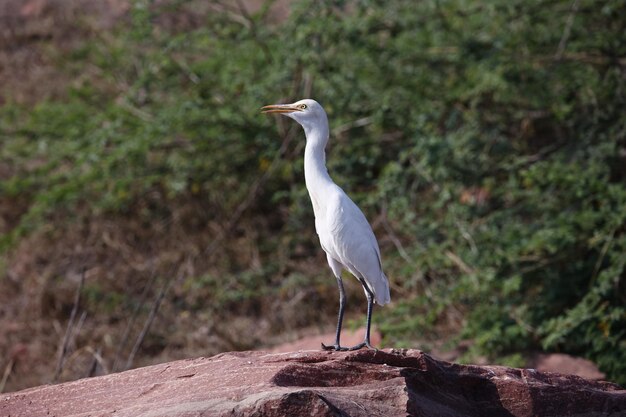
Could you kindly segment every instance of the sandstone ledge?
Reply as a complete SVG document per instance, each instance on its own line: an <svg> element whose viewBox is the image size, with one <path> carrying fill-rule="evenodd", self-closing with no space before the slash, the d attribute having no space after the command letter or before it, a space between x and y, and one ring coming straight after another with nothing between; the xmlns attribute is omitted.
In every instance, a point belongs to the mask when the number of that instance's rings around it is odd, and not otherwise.
<svg viewBox="0 0 626 417"><path fill-rule="evenodd" d="M246 352L225 353L213 357L182 360L109 375L55 385L42 386L0 396L0 416L261 416L582 416L626 416L626 391L612 383L591 381L575 376L496 366L457 365L437 360L418 350L386 350L380 351L335 352L309 351L286 353Z"/></svg>

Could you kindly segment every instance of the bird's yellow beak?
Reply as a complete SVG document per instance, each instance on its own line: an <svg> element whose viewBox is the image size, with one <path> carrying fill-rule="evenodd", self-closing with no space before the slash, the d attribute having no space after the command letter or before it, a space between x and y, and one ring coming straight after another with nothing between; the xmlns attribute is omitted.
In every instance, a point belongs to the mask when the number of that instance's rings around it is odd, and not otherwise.
<svg viewBox="0 0 626 417"><path fill-rule="evenodd" d="M264 113L289 113L297 111L302 111L302 109L290 104L278 104L274 105L268 105L261 108L261 112Z"/></svg>

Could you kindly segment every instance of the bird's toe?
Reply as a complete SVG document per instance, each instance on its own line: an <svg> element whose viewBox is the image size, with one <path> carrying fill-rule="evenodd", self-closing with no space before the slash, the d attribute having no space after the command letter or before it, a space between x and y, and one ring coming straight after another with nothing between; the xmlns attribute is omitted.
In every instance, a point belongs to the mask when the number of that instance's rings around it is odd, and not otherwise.
<svg viewBox="0 0 626 417"><path fill-rule="evenodd" d="M353 351L358 350L364 348L370 349L371 350L378 351L378 349L372 346L369 342L370 341L366 341L359 344L349 348L348 350Z"/></svg>
<svg viewBox="0 0 626 417"><path fill-rule="evenodd" d="M340 345L336 343L332 345L326 345L323 343L321 343L321 347L323 350L330 351L344 351L348 350L348 348L340 346Z"/></svg>

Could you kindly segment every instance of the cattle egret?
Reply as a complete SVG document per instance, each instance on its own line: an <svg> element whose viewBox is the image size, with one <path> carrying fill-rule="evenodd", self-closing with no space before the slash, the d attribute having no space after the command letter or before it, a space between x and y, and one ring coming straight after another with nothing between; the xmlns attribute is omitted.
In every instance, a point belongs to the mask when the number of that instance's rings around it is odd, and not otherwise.
<svg viewBox="0 0 626 417"><path fill-rule="evenodd" d="M373 302L383 305L391 301L388 280L383 271L379 247L371 227L362 212L340 187L333 182L327 171L325 163L325 147L329 138L328 118L322 106L314 100L304 99L291 104L268 105L262 108L262 113L278 113L293 119L301 125L305 131L306 141L304 156L304 170L306 186L312 203L315 219L315 226L321 245L327 256L328 263L338 283L340 298L335 343L331 345L322 344L323 350L357 350L364 347L374 349L370 343L370 330ZM346 301L346 297L341 276L342 269L348 270L362 285L368 302L366 332L364 342L348 349L340 345L340 336Z"/></svg>

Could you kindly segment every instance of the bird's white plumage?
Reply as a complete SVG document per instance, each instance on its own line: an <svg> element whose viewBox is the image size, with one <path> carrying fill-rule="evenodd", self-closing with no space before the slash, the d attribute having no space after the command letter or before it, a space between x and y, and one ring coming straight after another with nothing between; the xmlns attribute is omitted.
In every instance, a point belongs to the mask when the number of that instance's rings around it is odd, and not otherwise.
<svg viewBox="0 0 626 417"><path fill-rule="evenodd" d="M320 211L320 215L316 214L316 229L322 247L330 259L334 260L356 277L362 279L374 295L377 303L382 305L390 302L390 297L387 277L383 274L379 247L373 232L364 215L358 207L339 187L335 186L324 201L325 205ZM333 265L329 263L334 272Z"/></svg>
<svg viewBox="0 0 626 417"><path fill-rule="evenodd" d="M319 237L322 248L326 252L329 265L336 276L340 276L341 269L345 268L369 288L378 304L387 304L390 300L390 296L388 280L383 271L379 247L371 227L362 212L343 190L332 181L325 167L325 147L328 140L329 133L327 116L321 105L312 99L304 99L287 106L298 110L284 114L300 123L304 128L307 140L305 151L305 179L314 210L316 231Z"/></svg>

